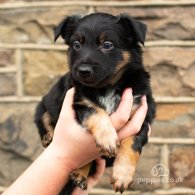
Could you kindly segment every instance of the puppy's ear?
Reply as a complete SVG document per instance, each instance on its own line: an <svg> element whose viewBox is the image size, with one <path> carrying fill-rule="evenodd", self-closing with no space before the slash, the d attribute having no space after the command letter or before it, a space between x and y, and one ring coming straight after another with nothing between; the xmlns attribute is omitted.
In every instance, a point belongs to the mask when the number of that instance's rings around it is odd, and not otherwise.
<svg viewBox="0 0 195 195"><path fill-rule="evenodd" d="M122 24L124 28L129 35L133 35L137 42L143 43L141 44L144 45L147 30L147 26L144 23L140 22L135 19L131 17L126 14L122 14L118 16L118 23Z"/></svg>
<svg viewBox="0 0 195 195"><path fill-rule="evenodd" d="M77 15L72 15L74 16L69 16L67 17L59 23L57 27L54 28L54 43L57 40L60 35L61 35L61 36L65 41L68 45L69 39L76 26L78 22L81 18L81 16Z"/></svg>

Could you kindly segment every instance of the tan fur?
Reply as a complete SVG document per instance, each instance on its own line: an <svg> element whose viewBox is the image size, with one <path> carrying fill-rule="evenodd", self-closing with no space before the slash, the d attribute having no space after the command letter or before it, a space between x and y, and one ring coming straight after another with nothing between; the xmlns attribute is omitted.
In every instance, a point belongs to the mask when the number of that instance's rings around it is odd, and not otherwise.
<svg viewBox="0 0 195 195"><path fill-rule="evenodd" d="M75 33L75 35L81 44L84 43L84 37L81 35L77 33L76 35Z"/></svg>
<svg viewBox="0 0 195 195"><path fill-rule="evenodd" d="M92 163L91 161L90 163L89 163L86 165L80 168L73 171L70 175L71 179L75 182L75 184L81 188L81 189L86 190L87 188L87 179Z"/></svg>
<svg viewBox="0 0 195 195"><path fill-rule="evenodd" d="M132 183L135 172L135 169L140 156L139 152L133 150L132 145L133 147L135 137L133 136L129 137L128 137L123 140L122 139L121 145L118 152L117 156L114 162L113 171L112 176L111 183L116 191L119 189L127 189L131 183Z"/></svg>
<svg viewBox="0 0 195 195"><path fill-rule="evenodd" d="M111 81L110 82L111 84L115 84L121 77L125 69L125 67L129 62L131 57L129 53L127 52L123 52L123 58L118 64L115 70L115 72L113 76Z"/></svg>
<svg viewBox="0 0 195 195"><path fill-rule="evenodd" d="M101 33L99 37L99 41L101 44L104 43L105 39L105 33L103 33L105 32Z"/></svg>
<svg viewBox="0 0 195 195"><path fill-rule="evenodd" d="M55 130L53 128L53 126L51 126L51 118L49 114L47 113L49 112L45 112L42 117L42 121L45 129L46 129L47 132Z"/></svg>
<svg viewBox="0 0 195 195"><path fill-rule="evenodd" d="M120 61L117 66L115 71L116 73L120 70L124 68L129 62L131 57L129 52L124 51L122 55L123 55L123 60Z"/></svg>
<svg viewBox="0 0 195 195"><path fill-rule="evenodd" d="M90 163L86 165L81 168L78 169L79 174L85 177L86 179L88 175L92 164L92 162L90 162Z"/></svg>
<svg viewBox="0 0 195 195"><path fill-rule="evenodd" d="M54 130L53 126L51 124L51 118L49 114L50 113L45 112L42 117L42 119L43 125L47 133L43 136L42 143L43 146L46 147L50 144L53 138Z"/></svg>
<svg viewBox="0 0 195 195"><path fill-rule="evenodd" d="M116 160L116 161L120 161L121 158L125 158L126 160L126 162L130 162L130 164L136 166L137 162L139 158L139 152L134 151L132 147L133 146L135 137L133 136L125 138L121 142L121 146L120 146Z"/></svg>
<svg viewBox="0 0 195 195"><path fill-rule="evenodd" d="M86 105L89 107L93 107L94 110L95 108L95 113L91 114L88 118L84 119L83 123L82 124L85 128L91 132L96 142L97 146L99 149L101 154L109 157L114 156L116 155L119 144L119 142L117 134L111 122L110 118L106 112L106 111L99 107L89 100L87 99L85 99L80 102L78 102L76 103L82 105Z"/></svg>

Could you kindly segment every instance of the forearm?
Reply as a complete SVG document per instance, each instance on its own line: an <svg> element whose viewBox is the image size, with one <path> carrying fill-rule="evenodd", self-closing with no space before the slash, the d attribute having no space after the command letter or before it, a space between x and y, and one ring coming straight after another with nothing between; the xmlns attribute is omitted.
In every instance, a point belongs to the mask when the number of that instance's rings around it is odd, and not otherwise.
<svg viewBox="0 0 195 195"><path fill-rule="evenodd" d="M57 195L63 187L67 181L68 180L71 169L66 163L63 163L64 159L55 155L52 148L47 148L21 176L2 194L5 195L13 195L11 194L18 195L24 194L27 195ZM67 161L68 163L68 159L67 157Z"/></svg>

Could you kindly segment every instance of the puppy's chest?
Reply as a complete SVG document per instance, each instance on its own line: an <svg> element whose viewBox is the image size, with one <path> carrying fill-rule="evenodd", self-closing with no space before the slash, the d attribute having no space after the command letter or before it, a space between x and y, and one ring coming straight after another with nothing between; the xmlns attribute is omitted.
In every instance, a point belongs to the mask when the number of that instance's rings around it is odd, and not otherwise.
<svg viewBox="0 0 195 195"><path fill-rule="evenodd" d="M111 90L109 91L103 96L98 96L97 99L100 106L104 108L109 115L114 112L115 112L120 102L121 98L121 96L120 95L115 93L115 90Z"/></svg>
<svg viewBox="0 0 195 195"><path fill-rule="evenodd" d="M106 93L106 95L102 96L98 96L98 102L101 108L102 107L103 107L109 115L116 111L121 100L121 96L120 95L115 93L115 90L111 90ZM139 107L141 98L141 95L137 95L133 97L133 103L131 113L132 115L136 109Z"/></svg>

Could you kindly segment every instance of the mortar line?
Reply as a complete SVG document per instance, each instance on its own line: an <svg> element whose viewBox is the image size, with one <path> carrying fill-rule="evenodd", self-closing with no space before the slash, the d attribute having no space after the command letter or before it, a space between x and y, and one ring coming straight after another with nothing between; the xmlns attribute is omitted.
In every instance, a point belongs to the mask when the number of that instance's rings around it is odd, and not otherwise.
<svg viewBox="0 0 195 195"><path fill-rule="evenodd" d="M0 5L0 9L10 9L25 8L44 7L51 7L74 6L97 6L102 7L106 6L111 7L148 7L171 6L188 6L195 5L195 1L193 0L182 0L178 1L174 0L166 1L163 0L159 1L137 1L133 0L135 1L120 1L122 2L114 1L110 2L100 1L56 1L47 1L41 2L43 1L33 2L24 2L8 3L4 3Z"/></svg>
<svg viewBox="0 0 195 195"><path fill-rule="evenodd" d="M164 138L154 137L150 137L149 139L149 143L156 144L172 144L170 145L175 144L190 145L195 145L195 139L193 138Z"/></svg>
<svg viewBox="0 0 195 195"><path fill-rule="evenodd" d="M169 151L168 146L167 144L163 144L162 148L161 149L161 164L164 165L165 168L168 169L168 174L166 174L162 177L166 180L164 181L169 181L170 176L169 173L169 169L170 171L169 166ZM168 189L170 188L170 183L168 182L163 182L163 188L167 190ZM166 173L165 171L164 173Z"/></svg>
<svg viewBox="0 0 195 195"><path fill-rule="evenodd" d="M9 66L11 67L6 67L0 68L0 73L15 73L17 71L15 66L13 65Z"/></svg>
<svg viewBox="0 0 195 195"><path fill-rule="evenodd" d="M172 103L179 104L183 103L190 104L192 103L193 105L195 102L195 98L191 97L156 97L155 100L156 103L159 104L167 104ZM14 101L18 102L29 101L31 98L32 100L33 101L39 101L41 98L41 96L24 96L20 97L14 96L0 96L0 102L14 102ZM155 142L158 142L156 139Z"/></svg>
<svg viewBox="0 0 195 195"><path fill-rule="evenodd" d="M52 44L44 45L46 44L28 43L0 43L0 48L11 49L22 49L39 50L63 50L63 51L68 49L68 46L64 45L56 45ZM157 41L147 41L145 44L146 48L153 47L195 47L195 41L191 41L173 40L159 40Z"/></svg>
<svg viewBox="0 0 195 195"><path fill-rule="evenodd" d="M16 93L18 97L23 96L23 76L22 71L23 73L22 66L22 50L18 48L16 51L16 65L17 69L16 76L17 86Z"/></svg>

